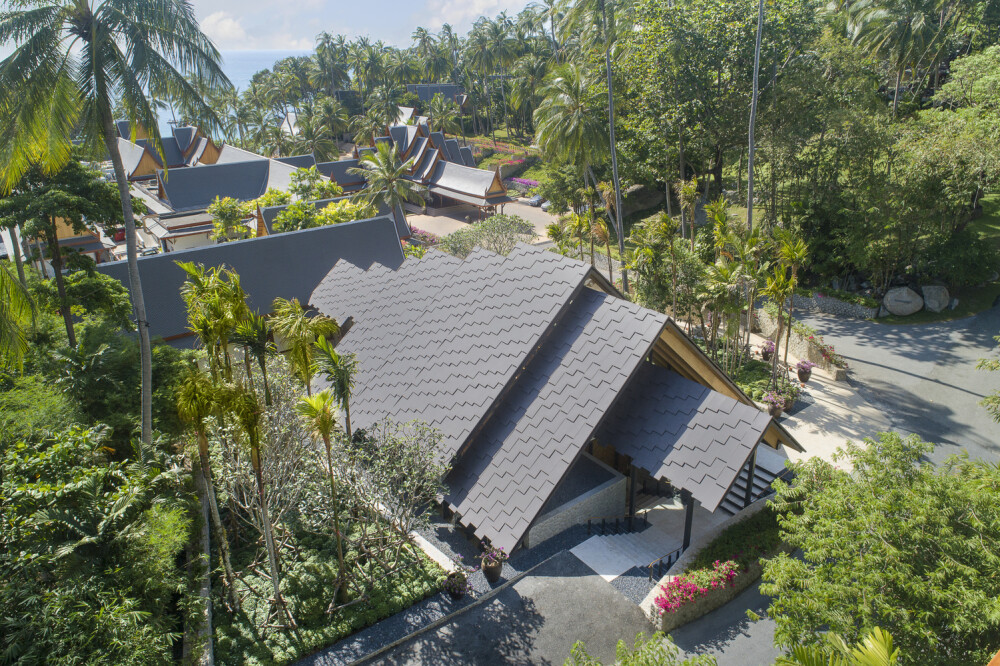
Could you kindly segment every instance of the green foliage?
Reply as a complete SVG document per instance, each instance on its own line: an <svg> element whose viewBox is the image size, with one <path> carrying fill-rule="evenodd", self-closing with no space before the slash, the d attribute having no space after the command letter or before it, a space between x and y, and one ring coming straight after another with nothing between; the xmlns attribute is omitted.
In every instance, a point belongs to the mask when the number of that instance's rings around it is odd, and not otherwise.
<svg viewBox="0 0 1000 666"><path fill-rule="evenodd" d="M253 203L262 208L290 204L292 199L291 194L274 188L268 188L266 192L255 200Z"/></svg>
<svg viewBox="0 0 1000 666"><path fill-rule="evenodd" d="M900 661L900 650L894 647L891 635L876 626L854 646L849 646L842 636L829 632L824 635L825 641L818 645L795 645L786 656L781 657L775 662L775 666L895 666Z"/></svg>
<svg viewBox="0 0 1000 666"><path fill-rule="evenodd" d="M310 228L317 226L316 219L316 212L314 204L301 200L290 204L275 217L273 224L273 230L280 233L284 232Z"/></svg>
<svg viewBox="0 0 1000 666"><path fill-rule="evenodd" d="M522 218L512 215L493 215L484 220L462 228L442 238L436 248L463 259L477 247L505 256L509 254L518 243L531 243L536 237L534 226Z"/></svg>
<svg viewBox="0 0 1000 666"><path fill-rule="evenodd" d="M59 432L82 419L77 404L61 389L43 376L37 375L25 375L8 380L0 393L0 452L19 441L35 441L53 432Z"/></svg>
<svg viewBox="0 0 1000 666"><path fill-rule="evenodd" d="M986 663L1000 641L1000 581L996 574L1000 552L1000 467L954 456L938 467L925 458L933 447L914 437L882 432L877 440L868 439L860 446L850 442L838 456L852 473L816 458L794 464L795 477L791 484L777 483L774 504L786 543L802 551L801 558L782 554L766 562L761 592L773 598L768 614L776 621L775 643L785 646L818 643L826 629L842 635L848 641L858 641L869 627L882 626L899 642L903 663L922 664Z"/></svg>
<svg viewBox="0 0 1000 666"><path fill-rule="evenodd" d="M363 202L354 202L346 199L328 205L317 212L316 218L317 226L331 225L371 218L375 215L376 210L373 204Z"/></svg>
<svg viewBox="0 0 1000 666"><path fill-rule="evenodd" d="M995 421L1000 422L1000 391L996 391L984 398L980 404L984 406L990 413ZM976 364L978 369L995 372L1000 371L1000 359L994 358L982 359ZM994 339L1000 345L1000 336L995 336Z"/></svg>
<svg viewBox="0 0 1000 666"><path fill-rule="evenodd" d="M175 560L190 536L190 499L183 490L181 461L150 451L137 450L135 461L126 464L106 461L106 440L101 430L73 428L33 444L22 442L6 449L0 458L0 502L5 520L0 536L5 557L0 558L0 604L19 611L0 617L0 642L6 662L63 664L105 662L129 664L169 664L180 625L171 606L185 592L184 577Z"/></svg>
<svg viewBox="0 0 1000 666"><path fill-rule="evenodd" d="M206 210L213 218L213 239L220 243L243 239L251 237L251 230L246 222L252 215L250 204L228 197L222 198L216 197Z"/></svg>
<svg viewBox="0 0 1000 666"><path fill-rule="evenodd" d="M728 527L699 551L688 566L687 571L703 570L711 570L715 561L734 561L739 565L741 570L745 570L747 565L774 554L782 544L777 516L773 509L768 507Z"/></svg>
<svg viewBox="0 0 1000 666"><path fill-rule="evenodd" d="M657 631L647 639L642 633L637 635L633 646L629 647L624 640L619 640L616 649L615 666L714 666L717 662L713 656L700 655L684 658L680 657L680 651L670 638ZM565 666L601 666L601 662L589 654L583 641L577 641L572 648L570 656L565 662Z"/></svg>
<svg viewBox="0 0 1000 666"><path fill-rule="evenodd" d="M77 317L98 316L123 330L133 330L134 326L131 321L132 307L128 291L120 281L95 271L74 271L63 276L67 300L73 314ZM51 279L43 279L36 271L27 271L28 287L37 308L43 313L58 314L60 301L55 281Z"/></svg>
<svg viewBox="0 0 1000 666"><path fill-rule="evenodd" d="M291 173L291 184L288 191L302 201L314 201L334 198L343 195L343 189L329 178L318 172L315 166L308 169L297 169Z"/></svg>

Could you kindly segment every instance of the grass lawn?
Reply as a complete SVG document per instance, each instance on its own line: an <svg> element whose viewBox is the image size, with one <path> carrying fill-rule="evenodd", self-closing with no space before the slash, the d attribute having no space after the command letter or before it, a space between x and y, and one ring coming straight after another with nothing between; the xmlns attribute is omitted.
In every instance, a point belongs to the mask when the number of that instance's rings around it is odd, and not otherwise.
<svg viewBox="0 0 1000 666"><path fill-rule="evenodd" d="M918 324L949 321L974 315L991 307L1000 295L1000 281L986 284L983 288L970 287L951 294L960 300L955 310L945 310L939 313L922 310L912 315L904 317L891 316L875 319L875 322L885 324ZM983 215L978 219L970 223L970 227L1000 250L1000 194L991 194L983 199Z"/></svg>

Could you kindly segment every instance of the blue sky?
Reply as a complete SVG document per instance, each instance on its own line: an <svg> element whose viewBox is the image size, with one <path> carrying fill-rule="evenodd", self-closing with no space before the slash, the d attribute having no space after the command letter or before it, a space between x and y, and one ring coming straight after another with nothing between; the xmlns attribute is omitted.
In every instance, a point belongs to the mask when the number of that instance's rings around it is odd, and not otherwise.
<svg viewBox="0 0 1000 666"><path fill-rule="evenodd" d="M476 18L484 14L492 16L504 10L516 15L531 0L224 0L194 0L194 5L203 29L215 42L220 49L286 49L313 48L316 34L322 31L354 37L368 34L373 40L379 39L398 46L409 46L412 30L419 25L435 31L448 22L461 33L465 32Z"/></svg>
<svg viewBox="0 0 1000 666"><path fill-rule="evenodd" d="M513 16L532 0L192 0L204 32L223 50L296 49L313 49L317 34L325 30L333 34L343 34L351 38L364 35L398 46L410 46L410 34L416 26L423 26L435 31L445 23L450 23L460 34L464 34L475 19L482 15L494 16L505 9ZM8 56L12 49L12 44L0 44L0 58Z"/></svg>

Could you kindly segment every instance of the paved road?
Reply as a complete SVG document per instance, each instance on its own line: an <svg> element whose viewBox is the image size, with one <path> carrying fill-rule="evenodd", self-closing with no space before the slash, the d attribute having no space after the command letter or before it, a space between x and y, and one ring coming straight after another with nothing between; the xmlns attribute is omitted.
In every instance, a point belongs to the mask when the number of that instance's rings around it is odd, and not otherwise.
<svg viewBox="0 0 1000 666"><path fill-rule="evenodd" d="M652 633L652 626L645 618L641 610L569 552L563 552L481 606L471 609L444 626L417 636L374 660L380 664L563 664L576 640L584 640L591 655L607 664L613 663L617 641L622 638L629 642L640 632Z"/></svg>
<svg viewBox="0 0 1000 666"><path fill-rule="evenodd" d="M979 403L984 396L1000 388L1000 374L976 370L977 359L997 354L994 338L1000 331L1000 307L995 307L973 317L937 324L909 325L889 325L819 314L804 315L803 320L818 330L850 363L852 383L866 400L882 410L895 430L906 433L916 433L926 440L940 444L931 457L935 462L966 449L972 458L1000 461L1000 428Z"/></svg>
<svg viewBox="0 0 1000 666"><path fill-rule="evenodd" d="M716 657L718 666L755 666L772 664L782 652L774 647L773 642L775 623L765 615L769 602L768 598L759 593L759 582L749 587L728 604L672 632L671 638L687 655L708 654ZM753 623L745 616L748 609L762 617Z"/></svg>

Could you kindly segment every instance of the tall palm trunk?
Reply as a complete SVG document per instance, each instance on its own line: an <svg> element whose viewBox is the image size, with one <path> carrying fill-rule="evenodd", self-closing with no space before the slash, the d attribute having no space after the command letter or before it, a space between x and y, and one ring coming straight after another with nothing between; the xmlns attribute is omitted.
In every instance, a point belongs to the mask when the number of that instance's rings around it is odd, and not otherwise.
<svg viewBox="0 0 1000 666"><path fill-rule="evenodd" d="M788 356L790 336L792 329L792 318L794 303L794 290L789 297L788 316L788 324L786 332L784 356L784 364L787 368L788 362ZM793 285L797 283L797 267L793 267L792 272L792 283Z"/></svg>
<svg viewBox="0 0 1000 666"><path fill-rule="evenodd" d="M21 224L18 224L16 229L12 227L8 229L11 236L14 254L15 264L19 281L22 287L27 289L27 286L22 257L23 247L23 233L18 234L21 230Z"/></svg>
<svg viewBox="0 0 1000 666"><path fill-rule="evenodd" d="M323 435L331 489L331 498L333 502L334 518L334 526L337 539L338 578L335 602L346 601L346 571L343 550L343 536L340 525L339 515L340 511L339 498L332 463L331 441L329 435Z"/></svg>
<svg viewBox="0 0 1000 666"><path fill-rule="evenodd" d="M104 133L105 146L110 155L121 200L126 233L127 261L129 281L129 289L135 313L140 345L141 393L141 440L148 445L152 442L151 405L152 378L151 347L144 299L137 261L137 245L135 220L129 188L117 142L112 114L109 104L101 104L100 112ZM99 79L99 83L104 90L99 91L103 99L108 100L103 80Z"/></svg>
<svg viewBox="0 0 1000 666"><path fill-rule="evenodd" d="M62 272L63 264L61 250L54 221L50 218L46 218L46 239L51 255L53 271L56 283L60 306L60 310L65 326L70 347L77 348L77 343L72 316L66 291L64 277Z"/></svg>
<svg viewBox="0 0 1000 666"><path fill-rule="evenodd" d="M608 268L609 282L614 283L611 252L610 236L608 235L606 238L606 251L608 263Z"/></svg>
<svg viewBox="0 0 1000 666"><path fill-rule="evenodd" d="M198 441L200 472L206 491L211 521L216 532L227 585L227 594L231 608L238 609L239 605L235 590L235 575L231 563L228 535L219 512L210 461L207 438L203 431L199 430L197 434Z"/></svg>
<svg viewBox="0 0 1000 666"><path fill-rule="evenodd" d="M754 199L753 194L754 176L755 128L759 90L758 80L762 32L764 17L764 0L759 0L756 36L750 117L749 127L748 154L748 187L747 210L747 223L748 229L752 230L753 224L753 209Z"/></svg>
<svg viewBox="0 0 1000 666"><path fill-rule="evenodd" d="M625 253L624 246L624 233L621 209L621 192L618 168L615 128L614 100L612 83L610 53L610 45L605 1L601 0L602 21L605 40L605 59L608 94L609 124L609 135L612 164L612 171L616 200L616 221L620 255L624 257ZM623 291L627 294L629 290L626 264L623 260L621 264L622 283Z"/></svg>
<svg viewBox="0 0 1000 666"><path fill-rule="evenodd" d="M897 67L896 73L892 113L893 111L893 117L897 117L899 96L899 89L903 72L903 66L901 62Z"/></svg>
<svg viewBox="0 0 1000 666"><path fill-rule="evenodd" d="M257 487L258 500L261 522L264 533L269 562L273 594L273 602L276 608L283 609L294 627L294 620L288 610L280 590L281 574L278 563L276 547L273 532L266 501L259 446L254 440L251 444L251 460Z"/></svg>

